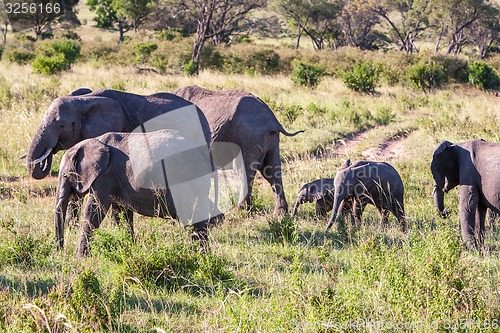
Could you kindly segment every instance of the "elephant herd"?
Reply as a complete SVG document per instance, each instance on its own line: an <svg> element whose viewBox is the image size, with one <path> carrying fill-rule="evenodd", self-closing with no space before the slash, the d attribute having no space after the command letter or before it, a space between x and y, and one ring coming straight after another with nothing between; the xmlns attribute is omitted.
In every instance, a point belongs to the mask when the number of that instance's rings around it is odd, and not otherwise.
<svg viewBox="0 0 500 333"><path fill-rule="evenodd" d="M76 255L87 255L90 251L88 241L110 208L114 219L118 221L118 213L123 212L133 234L133 212L149 216L177 218L184 226L193 226L193 237L206 245L208 225L223 218L224 214L219 210L217 169L234 169L240 186L237 207L243 208L251 205L252 187L257 171L270 183L274 194L276 214L288 213L282 178L279 143L279 133L292 137L302 132L289 133L281 125L270 108L256 96L243 91L213 91L191 85L169 93L161 93L145 96L107 89L93 91L83 88L54 100L45 113L26 155L27 165L33 178L42 179L50 173L53 155L60 150L66 150L61 162L56 193L55 226L56 243L60 249L64 244L64 226L67 212L77 198L88 197L82 211L83 219ZM444 194L460 184L460 221L463 240L470 249L481 246L484 240L484 223L487 208L500 214L500 144L476 140L460 144L443 141L434 152L431 169L434 180L434 194L436 207L442 216L446 216L448 211L444 206ZM323 178L304 185L300 191L292 213L295 217L299 205L305 202L315 202L317 217L325 217L328 211L332 210L326 231L340 218L350 216L354 223L358 223L367 204L373 204L379 212L382 224L387 223L390 212L396 217L402 229L406 229L403 182L395 169L387 163L360 161L352 163L348 160L339 169L335 179Z"/></svg>

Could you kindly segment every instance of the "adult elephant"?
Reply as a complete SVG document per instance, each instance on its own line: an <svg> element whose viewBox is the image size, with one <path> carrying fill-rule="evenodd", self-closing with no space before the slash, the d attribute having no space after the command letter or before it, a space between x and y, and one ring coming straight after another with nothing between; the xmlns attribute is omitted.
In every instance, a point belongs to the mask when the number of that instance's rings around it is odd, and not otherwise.
<svg viewBox="0 0 500 333"><path fill-rule="evenodd" d="M178 130L160 130L146 133L107 133L98 137L84 140L67 150L61 161L56 197L55 221L56 243L60 249L64 244L64 222L68 204L73 196L82 197L90 193L84 209L82 228L77 254L81 256L89 253L88 240L92 237L93 231L99 227L106 213L113 203L128 212L133 211L146 216L170 217L178 219L184 226L193 226L195 233L193 237L202 241L202 246L207 244L207 224L223 217L222 213L214 206L209 196L212 172L213 168L208 149L186 149L186 147L196 147L199 143L183 136ZM132 219L128 221L133 235Z"/></svg>
<svg viewBox="0 0 500 333"><path fill-rule="evenodd" d="M481 140L473 140L464 143L454 144L448 141L442 141L434 152L430 168L434 179L434 200L436 208L443 217L448 216L448 209L444 207L444 194L460 184L460 194L459 213L462 239L469 249L480 247L484 242L485 216L488 208L493 212L500 213L500 144L488 142Z"/></svg>
<svg viewBox="0 0 500 333"><path fill-rule="evenodd" d="M64 150L87 138L92 138L108 132L130 132L142 126L142 131L151 131L164 128L181 130L184 134L196 139L199 143L209 146L211 137L210 130L206 117L196 106L176 95L168 93L161 93L145 96L107 89L100 89L93 92L87 89L79 89L68 96L56 98L46 111L42 121L32 141L26 156L28 168L35 179L42 179L49 174L52 162L52 156L60 150ZM162 117L167 114L171 116Z"/></svg>
<svg viewBox="0 0 500 333"><path fill-rule="evenodd" d="M240 148L245 170L240 170L240 174L245 171L246 177L240 175L241 185L238 204L239 208L251 206L251 196L254 179L257 171L268 181L272 188L275 198L275 213L288 213L288 207L283 186L279 145L280 141L279 134L281 133L287 136L295 136L303 130L292 133L287 132L279 122L270 108L259 98L247 92L238 90L224 91L214 91L195 86L189 86L172 91L173 93L197 105L205 115L209 123L212 134L212 142L226 142L235 144ZM214 144L213 149L214 159L218 167L226 163L217 163L217 146L224 150L226 146Z"/></svg>

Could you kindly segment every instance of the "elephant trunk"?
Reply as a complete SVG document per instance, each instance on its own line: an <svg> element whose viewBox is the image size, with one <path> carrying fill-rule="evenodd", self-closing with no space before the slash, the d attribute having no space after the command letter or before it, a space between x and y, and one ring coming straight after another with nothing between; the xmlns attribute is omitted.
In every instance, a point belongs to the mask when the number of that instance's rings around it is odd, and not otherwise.
<svg viewBox="0 0 500 333"><path fill-rule="evenodd" d="M58 249L62 249L64 245L64 227L66 216L70 195L68 194L57 195L56 198L58 198L56 202L55 215L54 225L56 245ZM59 188L57 193L59 194Z"/></svg>
<svg viewBox="0 0 500 333"><path fill-rule="evenodd" d="M292 214L292 217L295 217L297 213L298 207L300 206L301 202L300 198L298 198L294 206Z"/></svg>
<svg viewBox="0 0 500 333"><path fill-rule="evenodd" d="M337 219L339 214L338 213L341 204L345 197L345 194L341 194L339 193L344 191L342 191L336 190L335 192L333 208L332 213L330 217L328 225L325 231L325 233L327 233Z"/></svg>
<svg viewBox="0 0 500 333"><path fill-rule="evenodd" d="M50 172L52 162L54 143L53 145L47 142L51 140L46 140L41 133L45 127L40 127L36 135L31 144L27 154L26 159L27 167L33 178L38 179L42 179L46 177Z"/></svg>
<svg viewBox="0 0 500 333"><path fill-rule="evenodd" d="M434 198L434 202L435 206L439 213L441 217L446 218L448 215L448 209L444 207L444 193L443 189L435 184L434 187L434 193L433 191Z"/></svg>

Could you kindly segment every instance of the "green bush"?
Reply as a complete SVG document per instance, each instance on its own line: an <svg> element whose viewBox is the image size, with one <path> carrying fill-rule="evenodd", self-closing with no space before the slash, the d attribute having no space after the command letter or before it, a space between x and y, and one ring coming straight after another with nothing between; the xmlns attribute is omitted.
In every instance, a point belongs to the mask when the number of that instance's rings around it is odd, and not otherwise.
<svg viewBox="0 0 500 333"><path fill-rule="evenodd" d="M442 86L445 81L445 74L443 66L433 60L422 60L416 64L412 66L408 70L407 79L411 86L415 87L414 88L423 90L424 92L434 88L438 88Z"/></svg>
<svg viewBox="0 0 500 333"><path fill-rule="evenodd" d="M356 63L351 70L346 72L343 76L343 80L346 87L352 90L365 93L373 93L375 89L378 85L379 79L379 75L381 71L381 65L375 65L370 61L366 61L361 63Z"/></svg>
<svg viewBox="0 0 500 333"><path fill-rule="evenodd" d="M292 72L292 81L298 84L312 88L315 88L320 82L324 74L324 69L316 65L308 64L303 62L299 62L294 65Z"/></svg>
<svg viewBox="0 0 500 333"><path fill-rule="evenodd" d="M68 70L71 66L80 56L80 46L75 42L67 40L68 41L53 42L42 46L39 51L39 55L35 59L32 65L35 73L50 75L58 73L64 70Z"/></svg>
<svg viewBox="0 0 500 333"><path fill-rule="evenodd" d="M189 60L183 67L183 72L187 75L195 75L196 73L196 66L194 61L193 60Z"/></svg>
<svg viewBox="0 0 500 333"><path fill-rule="evenodd" d="M158 45L155 43L149 42L145 42L143 43L139 43L134 45L133 48L134 53L136 57L136 61L140 63L145 63L150 57L152 53L158 49Z"/></svg>
<svg viewBox="0 0 500 333"><path fill-rule="evenodd" d="M500 79L494 69L487 64L479 61L476 61L469 65L469 74L468 78L470 83L475 86L487 90L498 90L500 87Z"/></svg>
<svg viewBox="0 0 500 333"><path fill-rule="evenodd" d="M14 62L21 65L27 64L35 58L35 54L31 51L19 48L15 48L17 49L12 49L7 51L5 54L6 59L11 62Z"/></svg>
<svg viewBox="0 0 500 333"><path fill-rule="evenodd" d="M32 65L34 72L39 74L50 75L58 73L69 68L68 64L63 54L58 54L53 56L39 56L33 61Z"/></svg>
<svg viewBox="0 0 500 333"><path fill-rule="evenodd" d="M247 71L254 72L262 74L270 74L279 72L280 60L280 55L273 50L268 49L266 50L261 50L251 53L248 57L245 62Z"/></svg>

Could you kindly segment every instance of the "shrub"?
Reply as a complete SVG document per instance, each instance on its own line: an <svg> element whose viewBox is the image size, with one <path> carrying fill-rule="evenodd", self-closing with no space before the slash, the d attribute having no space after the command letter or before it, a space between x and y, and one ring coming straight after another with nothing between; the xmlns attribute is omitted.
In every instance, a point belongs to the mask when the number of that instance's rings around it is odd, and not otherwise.
<svg viewBox="0 0 500 333"><path fill-rule="evenodd" d="M445 80L445 75L444 71L443 66L432 60L422 60L408 69L407 79L411 86L417 89L421 89L425 92L433 88L438 88L442 86Z"/></svg>
<svg viewBox="0 0 500 333"><path fill-rule="evenodd" d="M343 76L343 80L346 87L352 90L365 93L373 93L378 84L380 71L381 71L381 65L375 65L370 61L366 61L364 62L355 64L351 70L346 72Z"/></svg>
<svg viewBox="0 0 500 333"><path fill-rule="evenodd" d="M63 54L58 54L53 56L38 56L33 62L32 66L35 72L40 74L49 75L55 74L65 70L70 69L65 58Z"/></svg>
<svg viewBox="0 0 500 333"><path fill-rule="evenodd" d="M67 40L67 41L54 42L49 44L46 44L40 48L40 53L35 59L32 65L35 72L47 75L55 74L64 70L68 70L71 66L80 56L80 46L75 42Z"/></svg>
<svg viewBox="0 0 500 333"><path fill-rule="evenodd" d="M8 61L17 63L18 64L22 65L26 64L31 61L35 58L35 54L31 51L19 48L15 48L17 49L12 49L6 52L5 55Z"/></svg>
<svg viewBox="0 0 500 333"><path fill-rule="evenodd" d="M293 68L292 73L292 81L298 84L312 88L315 88L320 82L324 73L324 69L318 66L301 62L297 62Z"/></svg>
<svg viewBox="0 0 500 333"><path fill-rule="evenodd" d="M136 61L141 62L139 63L144 63L148 60L152 53L158 49L158 45L155 43L150 42L146 42L142 43L134 44L133 51L136 56Z"/></svg>
<svg viewBox="0 0 500 333"><path fill-rule="evenodd" d="M494 69L487 64L479 61L476 61L469 65L469 74L468 79L471 84L482 89L489 90L498 90L500 86L500 79Z"/></svg>
<svg viewBox="0 0 500 333"><path fill-rule="evenodd" d="M246 60L246 64L247 70L262 74L270 74L275 73L279 71L280 59L280 55L273 50L267 49L269 50L262 50L251 53Z"/></svg>
<svg viewBox="0 0 500 333"><path fill-rule="evenodd" d="M191 58L183 67L183 72L187 75L192 75L196 74L196 67L195 63Z"/></svg>

